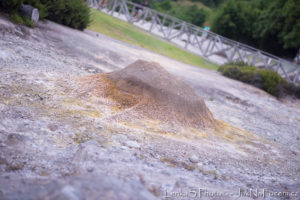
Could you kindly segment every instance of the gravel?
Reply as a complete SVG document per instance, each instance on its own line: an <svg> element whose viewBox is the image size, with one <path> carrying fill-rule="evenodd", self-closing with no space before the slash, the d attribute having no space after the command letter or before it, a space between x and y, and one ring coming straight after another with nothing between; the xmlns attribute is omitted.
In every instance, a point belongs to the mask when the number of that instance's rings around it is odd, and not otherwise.
<svg viewBox="0 0 300 200"><path fill-rule="evenodd" d="M199 159L196 155L192 155L189 159L192 163L196 163L200 160Z"/></svg>
<svg viewBox="0 0 300 200"><path fill-rule="evenodd" d="M140 145L135 141L126 141L125 145L126 143L126 147L127 146L131 148L140 148Z"/></svg>
<svg viewBox="0 0 300 200"><path fill-rule="evenodd" d="M300 129L299 122L300 110L299 101L289 98L278 100L255 88L224 77L215 72L186 65L143 49L131 46L104 36L96 37L90 32L79 32L47 21L39 23L35 29L18 28L1 16L0 22L0 86L0 199L34 199L38 197L42 199L99 199L99 194L105 199L163 199L166 192L188 191L192 188L203 188L212 192L232 193L235 199L243 199L238 196L239 187L244 190L266 188L270 191L285 191L294 192L299 191L300 151ZM110 107L110 101L101 98L95 99L90 96L77 96L75 79L80 76L90 75L100 72L107 72L124 67L138 59L158 62L168 71L182 78L194 88L205 100L206 104L217 120L234 124L238 129L224 123L221 133L198 132L189 128L183 133L162 132L158 122L145 119L130 123L115 120L118 110ZM265 199L283 199L276 195ZM289 199L300 199L291 195ZM239 129L244 129L249 132L243 132Z"/></svg>

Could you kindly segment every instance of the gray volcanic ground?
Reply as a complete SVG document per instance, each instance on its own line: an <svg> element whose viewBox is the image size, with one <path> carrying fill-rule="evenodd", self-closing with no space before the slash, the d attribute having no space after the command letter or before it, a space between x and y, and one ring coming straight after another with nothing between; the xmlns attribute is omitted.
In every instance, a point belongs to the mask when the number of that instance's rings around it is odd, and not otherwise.
<svg viewBox="0 0 300 200"><path fill-rule="evenodd" d="M226 78L215 72L184 64L135 46L129 45L90 31L81 32L64 27L51 22L40 22L34 30L14 25L0 16L0 199L167 199L197 199L255 199L254 192L249 195L250 189L257 189L261 196L256 199L300 199L300 101L290 98L278 100L264 92L251 86ZM108 97L99 97L87 89L84 94L77 92L85 89L80 78L104 72L111 72L123 68L139 59L158 63L172 74L181 78L187 83L200 95L218 123L216 130L204 130L187 127L175 130L172 125L150 118L125 118L119 119L115 116L131 114L131 109L121 109Z"/></svg>

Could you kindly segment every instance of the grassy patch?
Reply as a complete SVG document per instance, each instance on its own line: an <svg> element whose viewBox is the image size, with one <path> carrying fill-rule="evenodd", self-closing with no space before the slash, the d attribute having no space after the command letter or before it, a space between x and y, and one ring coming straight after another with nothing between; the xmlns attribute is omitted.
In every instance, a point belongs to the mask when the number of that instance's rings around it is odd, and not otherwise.
<svg viewBox="0 0 300 200"><path fill-rule="evenodd" d="M92 22L88 29L92 30L122 41L134 45L139 46L157 53L168 57L191 65L198 66L203 68L215 70L218 68L217 65L211 63L202 58L201 57L183 50L169 43L149 34L133 25L119 19L112 17L97 10L91 10L91 16Z"/></svg>

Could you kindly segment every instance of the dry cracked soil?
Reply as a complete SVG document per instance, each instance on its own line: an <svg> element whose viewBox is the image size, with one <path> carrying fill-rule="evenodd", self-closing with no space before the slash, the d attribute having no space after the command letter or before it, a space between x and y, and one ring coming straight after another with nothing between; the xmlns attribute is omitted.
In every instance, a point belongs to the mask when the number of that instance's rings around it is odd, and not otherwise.
<svg viewBox="0 0 300 200"><path fill-rule="evenodd" d="M13 24L3 16L0 16L0 199L59 199L63 200L100 199L135 199L139 200L148 199L282 199L300 199L300 101L289 97L278 100L264 92L251 86L223 77L219 73L184 64L138 47L132 46L91 31L80 32L48 21L40 22L33 30ZM87 89L85 94L77 92L83 87L78 82L78 78L121 69L139 59L158 63L170 73L181 78L187 83L200 95L218 123L217 127L213 131L188 127L173 129L172 123L166 124L152 118L116 119L116 115L131 113L130 109L120 109L108 99L91 95Z"/></svg>

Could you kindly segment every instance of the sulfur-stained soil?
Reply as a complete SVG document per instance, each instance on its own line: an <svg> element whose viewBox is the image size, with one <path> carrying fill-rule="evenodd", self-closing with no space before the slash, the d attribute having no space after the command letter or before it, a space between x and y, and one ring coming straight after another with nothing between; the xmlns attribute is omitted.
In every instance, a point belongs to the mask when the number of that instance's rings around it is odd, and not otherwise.
<svg viewBox="0 0 300 200"><path fill-rule="evenodd" d="M33 29L17 26L1 15L0 20L0 199L174 199L299 199L300 183L300 101L290 97L279 100L256 88L221 76L216 72L202 69L175 61L140 48L126 44L87 30L83 32L70 29L48 21L41 22ZM178 76L188 86L178 90L185 94L191 90L198 96L199 104L208 107L198 128L194 123L177 124L173 113L166 113L156 102L165 103L161 92L157 97L148 91L158 91L147 88L136 87L136 83L122 82L122 77L129 77L133 73L126 74L126 67L140 59L157 63L167 72L174 82ZM172 108L188 117L190 112L184 113L185 108L191 105L192 98L185 99L186 105L174 103ZM266 194L256 198L253 192L249 195L251 189ZM204 128L207 121L213 121L213 128ZM144 112L136 105L148 105ZM140 75L141 80L145 80L141 68ZM171 117L164 118L160 118L161 113ZM153 86L150 79L145 85Z"/></svg>
<svg viewBox="0 0 300 200"><path fill-rule="evenodd" d="M153 120L157 120L163 123L188 127L192 127L198 129L213 128L215 125L215 121L211 113L206 106L203 99L187 84L181 79L171 74L165 70L157 63L139 60L123 69L108 73L105 73L82 77L80 79L81 84L79 85L80 91L80 96L87 95L94 95L103 98L108 98L115 102L115 106L121 111L118 120L124 120L124 117L133 120L149 118Z"/></svg>

